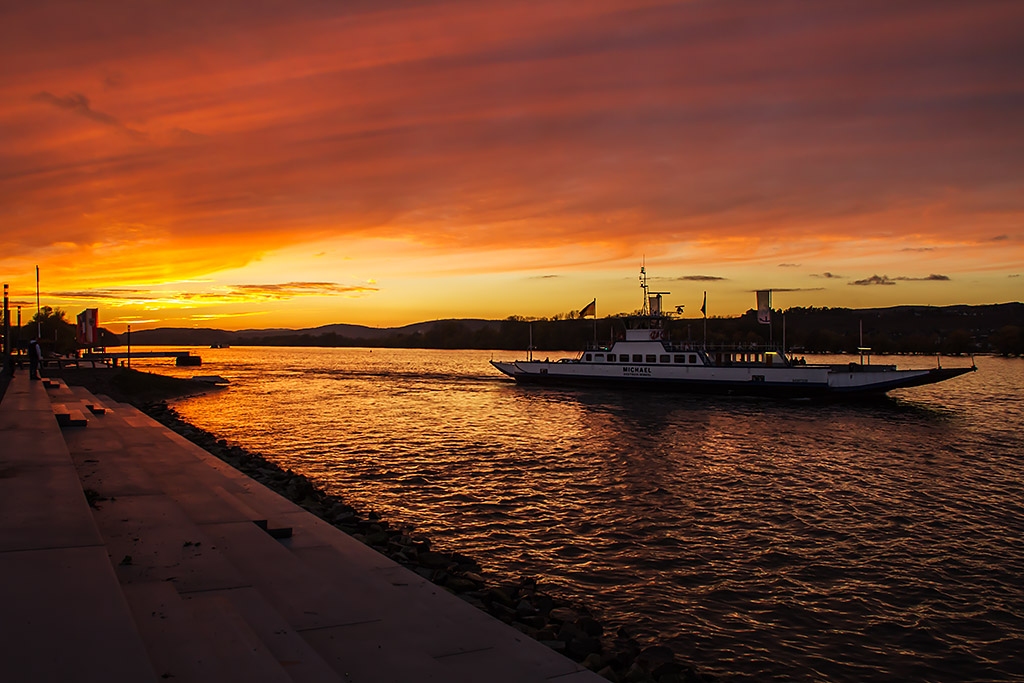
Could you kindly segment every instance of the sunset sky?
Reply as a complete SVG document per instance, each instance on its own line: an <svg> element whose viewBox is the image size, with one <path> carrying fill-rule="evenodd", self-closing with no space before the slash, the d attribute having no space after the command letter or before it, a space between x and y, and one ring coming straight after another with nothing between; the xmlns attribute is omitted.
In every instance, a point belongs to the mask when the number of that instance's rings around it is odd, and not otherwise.
<svg viewBox="0 0 1024 683"><path fill-rule="evenodd" d="M0 276L27 317L35 310L35 265L40 266L42 303L75 313L98 306L101 324L115 331L163 326L238 328L302 327L341 322L388 326L449 317L549 316L579 309L595 298L601 316L640 308L637 276L642 261L669 304L697 317L705 289L710 315L735 315L755 306L755 289L773 288L775 307L981 304L1022 300L1024 279L1024 2L859 0L818 2L587 0L500 1L188 0L36 0L0 5Z"/></svg>

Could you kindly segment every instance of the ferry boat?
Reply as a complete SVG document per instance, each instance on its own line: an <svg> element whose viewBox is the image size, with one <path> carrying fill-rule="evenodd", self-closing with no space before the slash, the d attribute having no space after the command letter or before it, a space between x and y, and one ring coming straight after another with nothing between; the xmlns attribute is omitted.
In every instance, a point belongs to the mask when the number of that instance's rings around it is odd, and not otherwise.
<svg viewBox="0 0 1024 683"><path fill-rule="evenodd" d="M690 341L678 342L671 340L667 323L671 316L662 313L662 292L649 292L645 270L641 268L641 283L644 293L644 304L640 315L623 319L627 328L622 338L608 344L591 344L576 357L553 360L533 360L531 351L527 360L490 362L496 369L520 383L572 385L608 385L631 388L653 388L663 390L761 396L813 397L837 395L883 394L892 389L918 386L944 381L976 370L976 366L952 368L899 369L894 365L871 364L870 359L842 364L809 364L774 346L708 346Z"/></svg>

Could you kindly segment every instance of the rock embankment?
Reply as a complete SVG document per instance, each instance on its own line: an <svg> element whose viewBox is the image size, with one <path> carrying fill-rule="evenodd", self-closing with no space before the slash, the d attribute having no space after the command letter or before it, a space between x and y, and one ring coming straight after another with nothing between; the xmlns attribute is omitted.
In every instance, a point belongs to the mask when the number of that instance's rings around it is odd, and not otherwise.
<svg viewBox="0 0 1024 683"><path fill-rule="evenodd" d="M611 681L626 683L690 683L715 680L678 659L671 649L662 645L642 646L626 627L610 633L586 606L560 599L540 589L535 578L525 578L512 582L497 582L486 577L480 564L471 557L434 547L428 538L402 526L392 525L373 510L364 513L335 495L325 493L304 475L285 470L263 456L226 441L183 420L174 409L162 401L138 405L150 416L256 480L381 553L529 636L564 654Z"/></svg>

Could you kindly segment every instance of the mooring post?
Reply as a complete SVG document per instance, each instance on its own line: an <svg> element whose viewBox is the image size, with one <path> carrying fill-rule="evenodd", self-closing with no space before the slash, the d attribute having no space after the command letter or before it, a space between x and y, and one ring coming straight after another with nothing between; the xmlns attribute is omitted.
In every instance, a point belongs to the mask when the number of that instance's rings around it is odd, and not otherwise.
<svg viewBox="0 0 1024 683"><path fill-rule="evenodd" d="M3 369L10 371L13 376L13 368L11 356L10 314L9 307L9 287L6 282L3 287L4 288L3 311L3 324L4 359Z"/></svg>

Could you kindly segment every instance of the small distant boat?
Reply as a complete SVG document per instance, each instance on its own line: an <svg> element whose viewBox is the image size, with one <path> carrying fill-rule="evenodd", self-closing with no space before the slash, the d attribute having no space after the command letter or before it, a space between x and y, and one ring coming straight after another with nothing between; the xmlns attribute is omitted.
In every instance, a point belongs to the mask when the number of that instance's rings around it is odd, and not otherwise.
<svg viewBox="0 0 1024 683"><path fill-rule="evenodd" d="M576 357L542 361L530 359L514 361L491 361L492 366L521 384L600 385L633 388L643 387L685 392L767 396L809 397L881 394L893 389L937 383L976 370L976 366L954 368L908 369L899 370L895 365L875 365L855 362L840 364L808 364L773 346L709 346L693 342L671 341L667 322L670 316L662 314L662 293L648 292L645 269L641 269L641 285L644 291L642 314L623 319L627 327L623 338L606 345L592 344Z"/></svg>
<svg viewBox="0 0 1024 683"><path fill-rule="evenodd" d="M209 347L212 349L225 349L230 348L230 345L226 344L213 344Z"/></svg>
<svg viewBox="0 0 1024 683"><path fill-rule="evenodd" d="M178 355L175 362L177 366L196 366L201 365L202 360L200 356L194 356L188 353L183 353L185 354Z"/></svg>
<svg viewBox="0 0 1024 683"><path fill-rule="evenodd" d="M231 382L227 379L218 375L205 375L201 376L194 376L190 379L197 381L215 385L226 385Z"/></svg>

